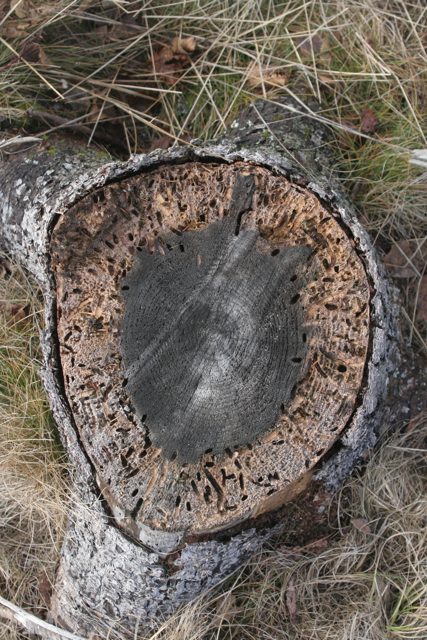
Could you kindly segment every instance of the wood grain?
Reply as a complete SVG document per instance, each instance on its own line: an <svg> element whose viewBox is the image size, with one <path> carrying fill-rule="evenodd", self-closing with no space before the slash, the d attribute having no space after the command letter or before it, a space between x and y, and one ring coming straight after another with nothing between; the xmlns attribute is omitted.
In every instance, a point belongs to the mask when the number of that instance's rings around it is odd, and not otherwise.
<svg viewBox="0 0 427 640"><path fill-rule="evenodd" d="M160 448L164 456L179 463L196 463L204 453L223 455L226 451L252 442L275 424L283 407L287 405L300 376L306 349L299 292L302 281L301 271L312 251L306 247L288 247L273 251L256 229L241 229L242 217L252 206L254 177L237 174L227 216L199 230L158 235L153 254L146 246L137 255L136 262L123 284L125 310L122 331L122 346L126 387L139 418L147 427L154 445Z"/></svg>

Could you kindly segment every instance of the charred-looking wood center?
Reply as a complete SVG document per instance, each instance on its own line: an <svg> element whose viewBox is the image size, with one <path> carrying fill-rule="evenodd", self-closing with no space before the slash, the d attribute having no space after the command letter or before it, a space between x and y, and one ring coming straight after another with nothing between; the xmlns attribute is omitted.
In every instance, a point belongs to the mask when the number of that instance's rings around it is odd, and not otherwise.
<svg viewBox="0 0 427 640"><path fill-rule="evenodd" d="M64 386L81 442L96 470L97 482L117 521L130 535L145 541L147 528L169 534L184 530L189 538L229 528L283 505L307 486L312 470L338 438L352 415L362 383L369 340L370 289L364 266L348 233L314 194L265 168L247 163L190 162L164 165L98 189L83 198L56 224L52 236L52 264L57 290L57 326Z"/></svg>
<svg viewBox="0 0 427 640"><path fill-rule="evenodd" d="M220 454L254 440L275 424L298 380L306 349L301 305L299 301L300 273L312 250L304 247L289 247L273 250L255 229L241 230L242 216L253 207L254 177L238 175L234 186L227 216L202 230L164 234L157 238L154 254L144 247L123 286L126 301L122 342L127 389L140 417L144 419L154 444L162 449L167 459L194 463L204 453Z"/></svg>

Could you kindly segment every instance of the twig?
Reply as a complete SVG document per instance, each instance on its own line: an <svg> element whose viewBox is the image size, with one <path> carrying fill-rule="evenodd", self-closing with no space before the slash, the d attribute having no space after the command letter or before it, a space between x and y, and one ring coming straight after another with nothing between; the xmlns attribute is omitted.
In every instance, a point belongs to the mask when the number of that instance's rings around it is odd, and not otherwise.
<svg viewBox="0 0 427 640"><path fill-rule="evenodd" d="M82 637L53 625L22 609L0 596L0 618L13 622L25 629L28 633L37 635L45 640L86 640Z"/></svg>
<svg viewBox="0 0 427 640"><path fill-rule="evenodd" d="M40 142L41 138L33 136L18 136L20 135L9 138L0 139L0 152L11 153L13 152L8 150L11 146L13 148L20 147L23 145L29 145Z"/></svg>

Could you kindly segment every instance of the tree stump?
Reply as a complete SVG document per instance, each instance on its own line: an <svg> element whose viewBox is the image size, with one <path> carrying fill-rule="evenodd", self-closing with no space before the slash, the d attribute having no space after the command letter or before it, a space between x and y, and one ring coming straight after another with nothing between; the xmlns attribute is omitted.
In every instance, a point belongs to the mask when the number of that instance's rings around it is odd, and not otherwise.
<svg viewBox="0 0 427 640"><path fill-rule="evenodd" d="M306 537L316 519L315 498L319 488L336 489L375 442L382 419L389 376L396 365L398 330L394 295L369 239L344 193L332 177L325 130L313 118L294 114L299 104L289 100L276 104L260 101L247 109L220 140L133 157L127 162L106 162L104 157L65 143L21 153L2 163L0 174L2 241L38 279L45 295L46 313L42 344L45 362L43 377L60 434L74 471L73 483L77 498L72 509L50 611L55 621L81 634L94 631L94 610L99 621L131 628L136 620L148 627L229 574L266 541L287 527ZM305 508L306 518L296 522L290 504Z"/></svg>

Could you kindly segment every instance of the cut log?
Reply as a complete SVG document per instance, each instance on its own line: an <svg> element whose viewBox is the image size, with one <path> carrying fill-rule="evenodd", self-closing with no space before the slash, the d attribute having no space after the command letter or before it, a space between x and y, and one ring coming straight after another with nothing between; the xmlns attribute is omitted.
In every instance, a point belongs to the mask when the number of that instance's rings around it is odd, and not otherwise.
<svg viewBox="0 0 427 640"><path fill-rule="evenodd" d="M39 280L45 296L46 319L42 342L45 363L43 377L60 434L71 462L76 499L71 512L51 607L53 621L83 635L109 624L153 626L179 606L220 581L272 537L288 527L304 540L319 517L315 502L320 489L335 490L376 441L383 414L388 382L397 362L398 324L394 293L350 202L332 176L325 129L313 118L294 114L301 104L288 100L277 104L260 101L247 109L220 140L133 157L127 162L105 162L105 157L62 144L42 147L4 161L0 171L2 242Z"/></svg>

